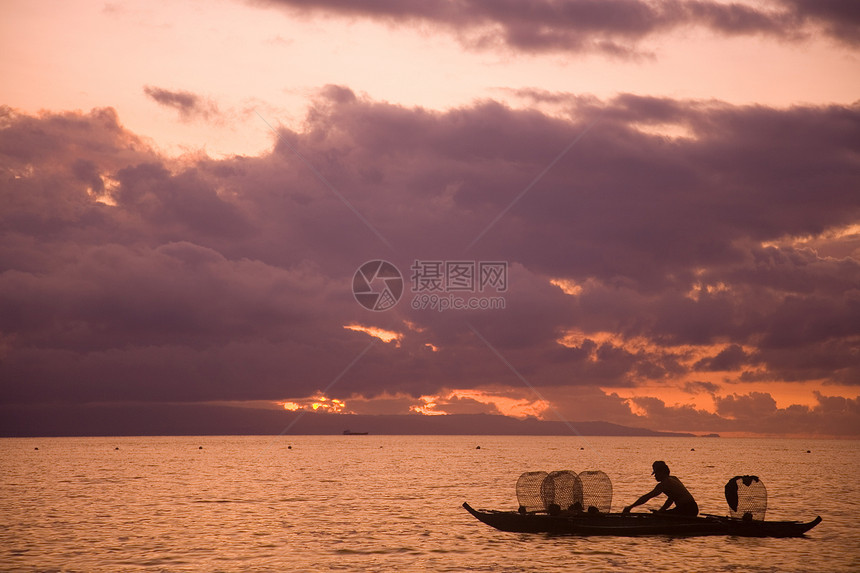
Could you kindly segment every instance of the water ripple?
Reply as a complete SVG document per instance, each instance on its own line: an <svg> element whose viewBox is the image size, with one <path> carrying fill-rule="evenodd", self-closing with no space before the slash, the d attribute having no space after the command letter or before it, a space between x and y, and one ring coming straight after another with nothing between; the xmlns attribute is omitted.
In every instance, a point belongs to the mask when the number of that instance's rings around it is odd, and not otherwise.
<svg viewBox="0 0 860 573"><path fill-rule="evenodd" d="M722 439L693 442L680 438L588 438L591 448L583 451L575 437L481 437L480 459L476 459L475 437L370 437L359 442L336 436L283 437L101 438L38 439L39 452L28 439L0 439L0 517L0 570L49 571L320 571L513 571L522 572L601 571L617 568L629 571L848 571L860 569L860 538L855 527L860 501L856 474L860 459L856 442ZM764 479L769 491L768 519L809 519L820 513L825 520L806 539L674 538L582 538L501 533L477 522L459 506L464 500L481 507L516 508L515 480L524 470L601 469L612 476L616 508L651 488L650 463L657 457L667 460L700 502L703 512L725 514L722 486L730 476L753 472Z"/></svg>

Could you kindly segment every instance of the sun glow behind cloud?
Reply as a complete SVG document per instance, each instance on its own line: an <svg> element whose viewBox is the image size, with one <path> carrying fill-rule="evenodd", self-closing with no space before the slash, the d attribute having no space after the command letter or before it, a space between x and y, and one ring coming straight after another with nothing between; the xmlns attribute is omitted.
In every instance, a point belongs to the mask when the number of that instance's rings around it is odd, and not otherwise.
<svg viewBox="0 0 860 573"><path fill-rule="evenodd" d="M438 410L436 409L438 405L439 396L424 395L419 397L420 402L419 404L415 404L409 407L410 411L418 414L434 416L432 415L444 415L448 412Z"/></svg>
<svg viewBox="0 0 860 573"><path fill-rule="evenodd" d="M509 388L506 392L496 390L470 389L453 389L436 395L419 397L420 402L409 407L410 411L425 415L439 415L457 413L493 413L518 418L534 417L544 418L551 405L542 399L511 396Z"/></svg>
<svg viewBox="0 0 860 573"><path fill-rule="evenodd" d="M847 257L860 258L860 224L850 224L844 226L834 227L815 235L787 236L774 240L762 242L761 247L766 249L771 248L779 249L783 248L802 249L809 249L819 256L824 258L841 259Z"/></svg>
<svg viewBox="0 0 860 573"><path fill-rule="evenodd" d="M701 360L718 354L730 346L729 344L699 345L686 344L678 345L662 344L643 336L626 337L618 333L606 331L587 332L580 329L568 329L557 340L558 344L570 348L583 348L591 344L593 348L588 358L593 361L598 360L597 351L602 345L610 345L627 351L632 354L654 355L665 354L670 355L690 366ZM754 348L741 346L744 351L751 352Z"/></svg>
<svg viewBox="0 0 860 573"><path fill-rule="evenodd" d="M381 328L356 324L343 325L344 329L352 330L358 332L362 332L371 336L379 339L387 343L393 341L398 345L403 337L403 334L398 332L386 330Z"/></svg>
<svg viewBox="0 0 860 573"><path fill-rule="evenodd" d="M309 398L304 399L279 402L285 410L292 411L302 410L307 411L335 413L345 413L346 403L342 400L334 398L328 398L320 394Z"/></svg>
<svg viewBox="0 0 860 573"><path fill-rule="evenodd" d="M522 419L528 417L546 419L552 406L549 402L538 398L529 389L513 389L500 386L495 388L473 389L447 389L437 394L415 397L404 394L386 394L372 398L356 395L342 399L326 397L319 393L305 398L295 398L277 403L278 407L291 411L310 411L343 414L412 414L432 416L455 414L491 414L509 416ZM380 406L388 402L388 407Z"/></svg>
<svg viewBox="0 0 860 573"><path fill-rule="evenodd" d="M573 296L579 296L583 291L583 286L570 279L553 279L549 282L555 286L559 287L564 293Z"/></svg>
<svg viewBox="0 0 860 573"><path fill-rule="evenodd" d="M703 295L712 295L720 293L730 293L731 289L728 285L721 281L714 284L710 284L699 282L694 283L686 296L692 300L699 301Z"/></svg>
<svg viewBox="0 0 860 573"><path fill-rule="evenodd" d="M106 174L98 175L101 182L101 190L95 189L91 186L87 187L87 194L96 202L110 206L118 206L115 198L115 194L118 190L119 186L119 181L110 175Z"/></svg>

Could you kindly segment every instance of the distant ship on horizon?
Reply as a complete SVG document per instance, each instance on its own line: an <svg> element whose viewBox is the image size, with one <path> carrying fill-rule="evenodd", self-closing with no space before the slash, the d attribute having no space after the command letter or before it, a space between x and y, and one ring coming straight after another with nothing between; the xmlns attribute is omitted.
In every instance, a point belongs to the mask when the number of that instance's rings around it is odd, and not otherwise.
<svg viewBox="0 0 860 573"><path fill-rule="evenodd" d="M368 432L354 432L348 429L343 431L343 435L368 435Z"/></svg>

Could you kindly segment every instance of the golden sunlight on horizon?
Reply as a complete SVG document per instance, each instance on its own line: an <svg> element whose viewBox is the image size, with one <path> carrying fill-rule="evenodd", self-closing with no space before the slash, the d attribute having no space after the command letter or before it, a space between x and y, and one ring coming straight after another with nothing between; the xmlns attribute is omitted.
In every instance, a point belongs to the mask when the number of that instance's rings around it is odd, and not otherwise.
<svg viewBox="0 0 860 573"><path fill-rule="evenodd" d="M282 402L276 402L286 410L291 411L305 410L303 411L318 411L332 413L350 413L346 411L346 403L342 400L334 398L329 398L320 394L315 395L315 396L300 400L293 400Z"/></svg>
<svg viewBox="0 0 860 573"><path fill-rule="evenodd" d="M410 411L426 415L445 415L462 412L451 411L453 406L457 408L457 401L473 401L475 409L481 406L491 406L494 413L521 419L528 417L535 417L541 419L545 419L544 415L552 406L549 402L539 399L515 398L494 392L477 389L453 389L436 395L419 397L421 402L410 406Z"/></svg>

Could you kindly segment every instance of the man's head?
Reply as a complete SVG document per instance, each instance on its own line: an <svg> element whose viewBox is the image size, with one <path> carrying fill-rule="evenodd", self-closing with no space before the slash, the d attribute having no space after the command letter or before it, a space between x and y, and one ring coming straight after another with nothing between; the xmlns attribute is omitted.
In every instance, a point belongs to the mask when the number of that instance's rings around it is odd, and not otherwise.
<svg viewBox="0 0 860 573"><path fill-rule="evenodd" d="M652 465L652 474L658 482L664 479L669 476L670 472L668 465L663 461L655 461Z"/></svg>

